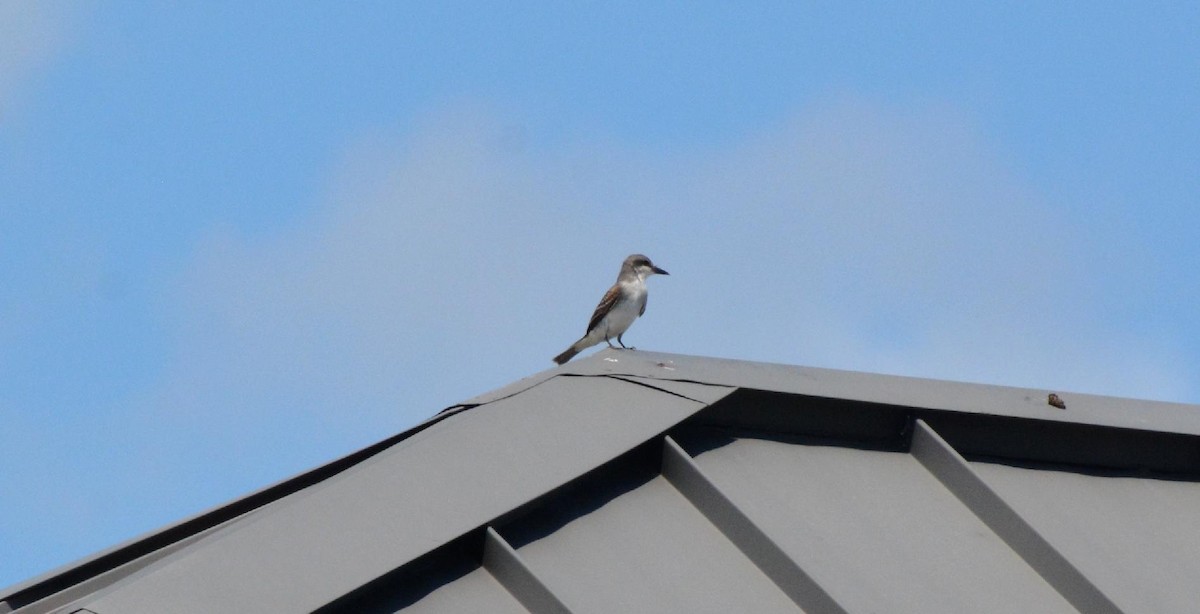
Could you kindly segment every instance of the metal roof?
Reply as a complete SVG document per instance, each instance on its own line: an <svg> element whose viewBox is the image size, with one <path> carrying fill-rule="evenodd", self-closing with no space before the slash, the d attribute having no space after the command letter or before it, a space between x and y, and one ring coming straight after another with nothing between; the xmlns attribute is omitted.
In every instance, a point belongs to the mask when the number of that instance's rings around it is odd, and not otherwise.
<svg viewBox="0 0 1200 614"><path fill-rule="evenodd" d="M1196 406L632 351L604 351L457 405L416 427L364 450L0 593L0 612L183 613L193 612L948 612L1193 612L1200 569L1200 409ZM1047 404L1049 392L1062 396L1066 410Z"/></svg>

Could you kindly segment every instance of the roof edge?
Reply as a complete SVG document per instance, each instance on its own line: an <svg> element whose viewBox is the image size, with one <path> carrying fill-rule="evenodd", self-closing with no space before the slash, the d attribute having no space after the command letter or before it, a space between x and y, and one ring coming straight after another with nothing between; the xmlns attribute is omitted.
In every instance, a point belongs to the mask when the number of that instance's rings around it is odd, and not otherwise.
<svg viewBox="0 0 1200 614"><path fill-rule="evenodd" d="M580 375L619 375L727 386L842 400L962 413L979 414L1192 435L1200 435L1200 405L1078 393L1056 389L1039 389L799 366L654 352L605 349L586 358L547 372ZM1065 402L1066 410L1049 404L1052 392Z"/></svg>
<svg viewBox="0 0 1200 614"><path fill-rule="evenodd" d="M455 414L449 412L436 415L402 432L323 464L175 522L142 534L93 554L58 567L0 590L0 607L9 607L15 610L50 597L84 581L138 560L147 555L254 511L349 469Z"/></svg>

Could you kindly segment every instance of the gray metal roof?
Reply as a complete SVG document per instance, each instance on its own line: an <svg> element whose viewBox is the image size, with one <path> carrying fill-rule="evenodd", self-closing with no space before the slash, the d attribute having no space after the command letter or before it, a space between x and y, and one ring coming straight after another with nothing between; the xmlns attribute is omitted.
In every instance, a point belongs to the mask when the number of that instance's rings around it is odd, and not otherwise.
<svg viewBox="0 0 1200 614"><path fill-rule="evenodd" d="M457 405L413 429L322 467L0 593L0 612L447 612L1194 612L1200 588L1200 407L1064 393L1065 411L1046 404L1048 392L654 353L607 350Z"/></svg>

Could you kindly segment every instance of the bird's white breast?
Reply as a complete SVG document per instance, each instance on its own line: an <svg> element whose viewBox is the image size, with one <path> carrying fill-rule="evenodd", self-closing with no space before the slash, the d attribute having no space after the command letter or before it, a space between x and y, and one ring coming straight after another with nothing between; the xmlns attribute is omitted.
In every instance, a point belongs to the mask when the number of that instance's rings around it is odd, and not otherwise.
<svg viewBox="0 0 1200 614"><path fill-rule="evenodd" d="M611 339L624 333L639 316L646 302L647 294L645 284L638 281L625 283L623 289L627 298L617 303L606 316L603 323L607 330L607 334Z"/></svg>

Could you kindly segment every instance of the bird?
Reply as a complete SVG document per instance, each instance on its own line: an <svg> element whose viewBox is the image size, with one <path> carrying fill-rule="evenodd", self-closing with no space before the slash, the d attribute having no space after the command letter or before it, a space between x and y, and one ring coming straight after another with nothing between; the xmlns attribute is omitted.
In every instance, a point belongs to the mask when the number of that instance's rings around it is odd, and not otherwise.
<svg viewBox="0 0 1200 614"><path fill-rule="evenodd" d="M622 349L632 349L623 344L622 337L635 320L645 312L647 297L646 279L653 274L670 275L667 271L654 265L646 255L634 254L627 257L623 262L616 282L603 296L590 319L585 335L552 360L561 366L583 350L604 341L613 349L612 339L616 339Z"/></svg>

